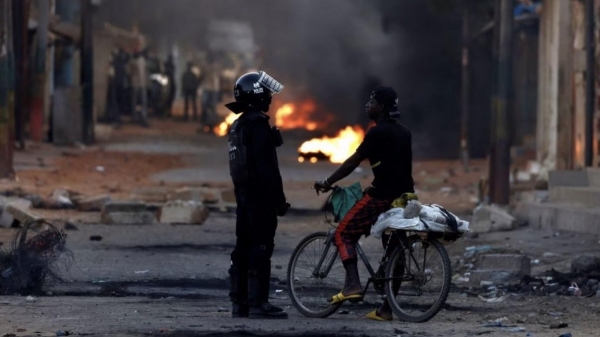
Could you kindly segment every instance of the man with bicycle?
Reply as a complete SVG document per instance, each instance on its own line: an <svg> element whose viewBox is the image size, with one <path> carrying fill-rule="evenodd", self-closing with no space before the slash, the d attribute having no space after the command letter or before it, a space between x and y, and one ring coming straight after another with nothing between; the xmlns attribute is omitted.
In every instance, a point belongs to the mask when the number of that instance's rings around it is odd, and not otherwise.
<svg viewBox="0 0 600 337"><path fill-rule="evenodd" d="M363 160L368 159L374 175L374 179L371 185L364 191L364 197L352 207L338 225L335 235L335 243L337 247L346 272L345 285L341 292L331 298L330 302L334 304L348 300L362 299L364 295L358 272L357 261L357 254L354 248L362 235L369 235L371 226L375 223L379 215L390 209L393 201L406 193L414 193L414 184L412 176L412 162L411 133L406 127L399 123L398 100L396 92L390 87L378 86L372 93L366 105L366 115L377 124L368 131L363 141L354 154L350 157L330 176L324 180L315 182L314 187L318 192L326 192L332 189L332 185L346 177L356 169ZM368 314L368 318L376 320L392 320L392 310L386 300L380 308Z"/></svg>

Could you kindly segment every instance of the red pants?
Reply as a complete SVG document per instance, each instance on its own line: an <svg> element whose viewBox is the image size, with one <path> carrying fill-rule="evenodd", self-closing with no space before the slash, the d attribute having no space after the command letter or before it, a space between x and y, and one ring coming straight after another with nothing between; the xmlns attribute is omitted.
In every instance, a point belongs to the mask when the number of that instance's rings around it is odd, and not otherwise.
<svg viewBox="0 0 600 337"><path fill-rule="evenodd" d="M391 204L393 200L387 199L375 199L368 195L366 195L352 207L342 220L338 226L335 233L335 243L338 249L342 261L358 258L354 247L362 235L369 236L371 227L376 221L379 215L387 211L391 208Z"/></svg>

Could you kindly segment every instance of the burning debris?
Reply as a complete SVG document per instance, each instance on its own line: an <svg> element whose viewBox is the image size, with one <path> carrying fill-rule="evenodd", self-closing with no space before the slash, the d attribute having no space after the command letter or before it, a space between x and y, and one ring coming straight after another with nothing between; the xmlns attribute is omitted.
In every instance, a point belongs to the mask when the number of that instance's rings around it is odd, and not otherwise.
<svg viewBox="0 0 600 337"><path fill-rule="evenodd" d="M40 292L45 284L49 281L61 281L57 264L60 257L64 254L68 268L73 259L72 254L66 247L66 234L45 220L30 221L18 230L13 239L9 251L0 251L0 294L31 293ZM42 228L43 225L45 229L33 236L27 236L33 228Z"/></svg>
<svg viewBox="0 0 600 337"><path fill-rule="evenodd" d="M354 153L364 138L365 134L364 130L359 126L347 126L346 128L338 132L336 136L331 138L326 136L321 138L316 138L303 143L298 150L299 154L299 163L308 160L312 163L316 162L320 159L328 159L334 163L341 163L343 162Z"/></svg>
<svg viewBox="0 0 600 337"><path fill-rule="evenodd" d="M318 129L325 129L333 118L331 114L322 114L316 115L317 109L316 103L312 99L308 99L299 103L282 103L278 102L274 103L272 108L276 109L274 116L275 125L282 130L303 129L309 131L314 131ZM240 115L232 113L230 113L223 122L214 128L213 132L217 135L222 137L227 135L229 128Z"/></svg>

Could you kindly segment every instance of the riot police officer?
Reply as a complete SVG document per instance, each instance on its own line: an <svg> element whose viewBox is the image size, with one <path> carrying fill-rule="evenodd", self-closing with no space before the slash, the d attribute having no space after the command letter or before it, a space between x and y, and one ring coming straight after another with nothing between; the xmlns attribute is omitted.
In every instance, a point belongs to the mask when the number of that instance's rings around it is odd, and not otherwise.
<svg viewBox="0 0 600 337"><path fill-rule="evenodd" d="M272 95L282 91L283 86L263 71L248 73L240 77L236 82L234 89L235 101L226 105L232 112L242 115L230 126L229 137L229 153L230 173L234 184L237 204L236 237L236 245L231 255L231 266L229 271L231 283L230 296L232 303L232 317L267 318L284 319L288 317L286 312L268 302L271 270L271 258L274 248L274 240L277 223L277 216L284 216L289 207L284 192L275 149L283 144L279 130L269 125L269 117L265 114L269 109Z"/></svg>

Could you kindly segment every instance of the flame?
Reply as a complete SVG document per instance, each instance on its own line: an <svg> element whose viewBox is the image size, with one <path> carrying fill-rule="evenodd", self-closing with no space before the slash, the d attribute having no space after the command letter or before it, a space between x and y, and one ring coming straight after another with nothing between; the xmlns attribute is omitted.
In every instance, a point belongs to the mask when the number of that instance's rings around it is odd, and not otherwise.
<svg viewBox="0 0 600 337"><path fill-rule="evenodd" d="M336 136L332 138L326 136L321 138L317 138L304 142L300 147L298 151L302 154L314 154L321 153L328 157L331 162L336 163L341 163L343 162L354 153L364 138L365 134L364 130L359 126L347 126L346 128L338 132ZM312 157L308 160L312 163L317 162L317 157ZM303 162L304 158L300 157L298 161Z"/></svg>
<svg viewBox="0 0 600 337"><path fill-rule="evenodd" d="M217 135L222 137L227 135L229 127L239 116L240 115L234 114L232 111L225 119L225 120L213 129L213 132Z"/></svg>
<svg viewBox="0 0 600 337"><path fill-rule="evenodd" d="M277 127L283 130L286 129L296 129L300 128L312 131L316 130L319 126L318 122L313 121L313 116L317 110L314 101L310 100L306 100L298 104L292 103L287 103L278 108L275 114L275 123Z"/></svg>

